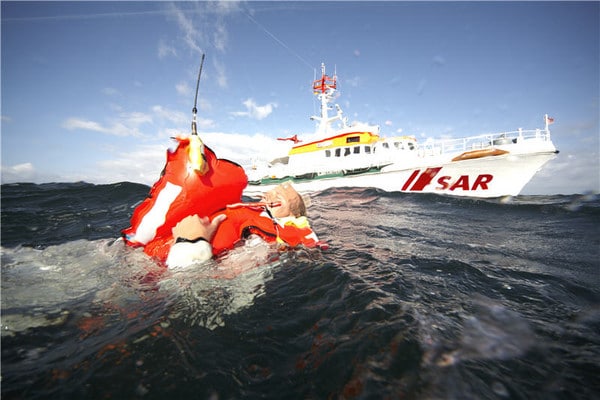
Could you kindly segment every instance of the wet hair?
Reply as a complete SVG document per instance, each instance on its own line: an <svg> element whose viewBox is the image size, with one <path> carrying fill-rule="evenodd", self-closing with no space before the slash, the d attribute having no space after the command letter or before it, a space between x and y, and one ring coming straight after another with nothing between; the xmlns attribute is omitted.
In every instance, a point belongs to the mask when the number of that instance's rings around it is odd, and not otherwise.
<svg viewBox="0 0 600 400"><path fill-rule="evenodd" d="M294 215L295 217L306 216L307 211L305 203L303 197L298 194L298 195L290 205L290 210Z"/></svg>
<svg viewBox="0 0 600 400"><path fill-rule="evenodd" d="M290 182L285 182L280 185L284 190L288 191L288 188L292 190L295 195L293 198L289 199L289 205L290 211L295 217L306 216L307 212L307 206L305 202L304 197L299 194L293 187Z"/></svg>

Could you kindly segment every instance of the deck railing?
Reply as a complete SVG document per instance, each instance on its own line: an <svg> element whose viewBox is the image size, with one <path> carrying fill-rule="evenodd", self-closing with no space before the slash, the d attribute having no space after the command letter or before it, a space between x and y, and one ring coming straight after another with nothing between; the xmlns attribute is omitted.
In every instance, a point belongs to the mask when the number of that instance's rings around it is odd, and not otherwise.
<svg viewBox="0 0 600 400"><path fill-rule="evenodd" d="M446 153L464 152L466 151L484 149L507 145L520 144L529 141L539 141L544 142L551 141L550 132L544 129L527 130L519 129L520 130L489 134L485 134L457 139L429 140L419 146L419 155L438 155Z"/></svg>

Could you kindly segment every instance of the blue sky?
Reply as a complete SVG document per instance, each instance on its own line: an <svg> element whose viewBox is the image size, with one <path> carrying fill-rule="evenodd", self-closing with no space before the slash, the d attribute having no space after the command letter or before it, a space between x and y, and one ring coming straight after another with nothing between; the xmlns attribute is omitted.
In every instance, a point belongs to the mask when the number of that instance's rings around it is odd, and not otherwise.
<svg viewBox="0 0 600 400"><path fill-rule="evenodd" d="M580 193L600 190L600 11L599 2L137 2L1 2L2 182L84 181L98 183L128 181L152 184L158 177L173 135L189 133L195 86L201 53L206 54L199 95L199 132L203 140L221 156L245 165L260 154L268 159L283 143L272 140L277 137L313 132L315 125L309 118L318 108L309 86L323 61L329 73L337 69L340 96L337 100L350 120L380 124L384 135L411 134L419 139L461 136L509 130L543 128L543 114L553 116L552 138L560 153L525 187L524 194Z"/></svg>

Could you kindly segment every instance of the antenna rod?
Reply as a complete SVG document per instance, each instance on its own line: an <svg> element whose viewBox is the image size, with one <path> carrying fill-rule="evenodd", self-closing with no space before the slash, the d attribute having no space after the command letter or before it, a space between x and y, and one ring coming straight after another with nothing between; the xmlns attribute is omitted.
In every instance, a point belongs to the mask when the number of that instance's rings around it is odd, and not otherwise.
<svg viewBox="0 0 600 400"><path fill-rule="evenodd" d="M206 54L202 53L201 61L197 80L196 91L195 95L194 106L192 110L193 114L192 125L192 135L197 135L197 126L196 122L197 108L197 101L200 81L205 55Z"/></svg>

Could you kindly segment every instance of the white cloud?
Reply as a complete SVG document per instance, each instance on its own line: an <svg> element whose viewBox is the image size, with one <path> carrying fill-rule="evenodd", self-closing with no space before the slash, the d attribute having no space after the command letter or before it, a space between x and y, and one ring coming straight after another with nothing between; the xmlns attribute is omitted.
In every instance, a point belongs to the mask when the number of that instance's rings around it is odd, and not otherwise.
<svg viewBox="0 0 600 400"><path fill-rule="evenodd" d="M219 16L225 16L239 11L241 2L237 1L219 1L210 5L211 9L215 11Z"/></svg>
<svg viewBox="0 0 600 400"><path fill-rule="evenodd" d="M175 5L176 4L170 3L170 10L176 21L179 27L182 32L184 41L189 48L194 51L200 53L202 52L201 48L198 43L201 36L200 32L196 30L194 22L190 19L187 18L186 14ZM198 26L202 26L202 24L198 24Z"/></svg>
<svg viewBox="0 0 600 400"><path fill-rule="evenodd" d="M213 62L214 68L217 74L217 78L216 79L217 83L221 88L225 88L228 86L228 82L225 67L222 63L215 59L213 59Z"/></svg>
<svg viewBox="0 0 600 400"><path fill-rule="evenodd" d="M92 172L85 173L85 177L80 178L79 180L92 181L95 183L112 183L125 181L141 183L150 185L158 179L166 161L166 151L169 146L158 144L153 145L139 145L126 152L117 154L114 159L109 159L99 162Z"/></svg>
<svg viewBox="0 0 600 400"><path fill-rule="evenodd" d="M136 126L141 125L145 123L152 123L152 116L141 112L133 112L129 113L124 113L120 115L126 126L127 125L132 125Z"/></svg>
<svg viewBox="0 0 600 400"><path fill-rule="evenodd" d="M243 111L231 112L231 115L238 116L243 116L258 120L261 120L265 118L273 112L273 109L277 107L277 103L268 103L261 106L256 104L252 98L249 98L242 103L246 107L247 111Z"/></svg>
<svg viewBox="0 0 600 400"><path fill-rule="evenodd" d="M156 105L152 107L152 113L157 117L174 123L178 125L182 125L187 123L192 120L187 115L180 111L168 109L160 105Z"/></svg>
<svg viewBox="0 0 600 400"><path fill-rule="evenodd" d="M233 1L217 2L185 2L186 11L179 8L177 3L169 3L169 14L175 22L181 33L182 39L178 42L183 44L187 49L199 54L205 52L207 48L212 47L219 53L226 53L228 44L229 33L225 19L229 16L238 12L240 8L238 2ZM216 57L212 57L217 75L215 80L220 87L227 87L228 80L224 66L216 61ZM178 53L175 48L167 46L162 40L159 44L159 57Z"/></svg>
<svg viewBox="0 0 600 400"><path fill-rule="evenodd" d="M188 84L184 82L182 82L176 85L176 90L178 94L185 96L190 96L192 92L192 90Z"/></svg>
<svg viewBox="0 0 600 400"><path fill-rule="evenodd" d="M200 110L210 111L214 108L212 108L212 104L207 100L203 98L199 98L201 99L198 99L199 102L199 106L198 106Z"/></svg>
<svg viewBox="0 0 600 400"><path fill-rule="evenodd" d="M228 33L222 20L218 22L213 32L213 43L216 49L224 53L227 43L228 37Z"/></svg>
<svg viewBox="0 0 600 400"><path fill-rule="evenodd" d="M113 103L109 103L109 105L108 105L110 109L111 110L115 112L122 112L123 110L123 106L119 104Z"/></svg>
<svg viewBox="0 0 600 400"><path fill-rule="evenodd" d="M189 49L195 52L201 53L203 48L210 46L221 52L225 52L227 47L229 34L225 22L226 17L240 11L238 2L232 1L219 1L217 2L205 2L185 3L186 10L179 9L176 3L169 4L169 10L170 14L174 19L181 32L183 37L183 41ZM171 50L163 41L162 44L163 53L168 50L175 53L175 49Z"/></svg>
<svg viewBox="0 0 600 400"><path fill-rule="evenodd" d="M191 126L192 120L192 113L188 114L175 110L171 110L160 105L152 106L152 112L156 117L173 123L177 127L167 129L167 131L178 132L175 134L164 135L169 137L181 134L181 127L186 126ZM198 117L197 120L198 128L213 128L216 122L211 119Z"/></svg>
<svg viewBox="0 0 600 400"><path fill-rule="evenodd" d="M175 47L171 46L166 43L165 43L164 39L161 39L158 44L158 55L159 59L162 59L170 55L175 56L177 55L177 51L176 51Z"/></svg>
<svg viewBox="0 0 600 400"><path fill-rule="evenodd" d="M118 119L105 126L98 122L74 117L66 119L61 126L69 130L86 130L103 133L116 136L132 136L137 137L142 135L139 129L141 125L152 122L152 117L151 115L139 112L133 112L129 113L121 113Z"/></svg>
<svg viewBox="0 0 600 400"><path fill-rule="evenodd" d="M151 185L159 178L166 161L166 152L169 147L175 147L175 140L153 145L147 145L141 144L127 151L116 154L114 158L105 160L99 163L89 172L81 172L81 176L73 177L69 180L83 180L95 183L112 183L122 181L129 181ZM205 132L201 134L202 141L215 152L219 158L230 160L244 166L249 166L260 154L260 158L267 161L287 153L291 142L282 142L260 134L250 135L216 132Z"/></svg>
<svg viewBox="0 0 600 400"><path fill-rule="evenodd" d="M561 152L556 158L548 162L534 177L524 188L522 194L559 194L586 193L590 191L600 193L600 159L597 152L573 154Z"/></svg>
<svg viewBox="0 0 600 400"><path fill-rule="evenodd" d="M160 105L153 105L150 113L140 112L120 112L117 117L106 123L73 117L68 119L63 122L62 127L72 131L91 131L121 137L140 137L145 136L148 138L156 136L157 132L160 132L159 138L175 136L182 134L182 130L185 126L185 134L191 123L192 115L176 110L170 109ZM197 122L199 129L211 129L216 126L215 121L211 119L198 117ZM143 134L140 128L153 123L156 125L153 129L152 134Z"/></svg>
<svg viewBox="0 0 600 400"><path fill-rule="evenodd" d="M1 166L1 179L2 183L29 182L33 182L36 177L36 172L33 164L28 162L11 166Z"/></svg>
<svg viewBox="0 0 600 400"><path fill-rule="evenodd" d="M166 161L166 152L168 148L175 148L176 141L161 141L161 144L139 144L117 153L113 157L97 163L68 177L62 177L61 181L84 181L92 183L113 183L123 181L127 181L151 185L158 180ZM230 160L244 166L249 166L259 155L261 159L267 161L286 153L290 146L290 142L283 142L260 134L250 135L216 132L205 132L201 134L202 141L215 152L219 158ZM182 132L172 132L177 135Z"/></svg>
<svg viewBox="0 0 600 400"><path fill-rule="evenodd" d="M69 130L74 130L79 129L95 131L100 132L105 132L106 128L102 127L102 125L98 123L93 121L75 118L69 118L61 125L65 128Z"/></svg>
<svg viewBox="0 0 600 400"><path fill-rule="evenodd" d="M201 134L202 141L216 153L219 158L224 158L236 162L241 165L249 165L257 156L267 161L287 153L292 142L283 142L261 134L247 135L243 134L211 132Z"/></svg>
<svg viewBox="0 0 600 400"><path fill-rule="evenodd" d="M214 128L216 125L215 121L210 119L199 118L197 122L198 124L198 128L201 129L205 129Z"/></svg>

